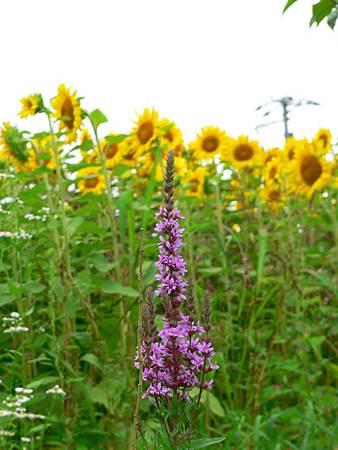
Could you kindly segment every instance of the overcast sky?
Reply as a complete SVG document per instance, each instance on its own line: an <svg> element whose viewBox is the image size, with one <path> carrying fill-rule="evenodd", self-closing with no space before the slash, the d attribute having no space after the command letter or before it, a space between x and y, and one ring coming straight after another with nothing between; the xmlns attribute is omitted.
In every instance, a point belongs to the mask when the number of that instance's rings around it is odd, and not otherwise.
<svg viewBox="0 0 338 450"><path fill-rule="evenodd" d="M1 25L0 30L1 53L0 122L7 120L22 127L36 129L44 124L34 118L22 121L16 116L20 107L19 98L40 91L47 100L55 95L58 84L62 82L77 89L79 95L85 97L83 104L86 109L100 108L109 118L109 126L103 131L127 132L136 116L145 107L155 107L161 115L175 121L189 141L203 125L215 125L224 128L230 135L247 134L259 140L267 147L281 144L283 140L282 125L276 125L261 129L258 135L254 128L263 120L254 108L272 99L287 95L319 101L320 106L306 106L291 115L290 129L297 137L312 136L319 127L329 127L338 138L338 56L338 31L334 32L324 23L317 28L308 28L313 0L300 0L282 17L282 11L285 0L15 0L2 0L0 4Z"/></svg>

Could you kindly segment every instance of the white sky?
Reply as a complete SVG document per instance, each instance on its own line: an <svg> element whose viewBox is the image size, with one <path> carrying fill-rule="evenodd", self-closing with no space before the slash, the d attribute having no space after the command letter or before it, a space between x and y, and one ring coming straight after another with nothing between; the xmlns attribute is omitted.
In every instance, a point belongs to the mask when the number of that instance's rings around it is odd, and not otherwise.
<svg viewBox="0 0 338 450"><path fill-rule="evenodd" d="M254 111L257 106L279 96L306 97L319 102L321 106L308 106L300 109L291 116L290 130L298 137L313 135L320 126L329 127L338 139L338 62L337 54L338 32L333 32L325 23L310 30L308 24L311 14L311 5L316 0L300 0L282 17L284 0L31 0L1 0L0 5L1 80L0 85L0 123L6 120L23 128L36 130L42 123L36 118L22 120L17 117L21 97L39 91L48 99L55 95L60 82L77 89L78 95L86 97L82 105L87 109L99 108L109 117L109 127L102 131L128 132L136 115L146 107L156 107L161 115L175 121L189 141L203 125L218 125L232 135L246 134L259 139L266 146L280 145L283 140L283 130L281 124L262 129L258 135L254 127L261 122L261 116Z"/></svg>

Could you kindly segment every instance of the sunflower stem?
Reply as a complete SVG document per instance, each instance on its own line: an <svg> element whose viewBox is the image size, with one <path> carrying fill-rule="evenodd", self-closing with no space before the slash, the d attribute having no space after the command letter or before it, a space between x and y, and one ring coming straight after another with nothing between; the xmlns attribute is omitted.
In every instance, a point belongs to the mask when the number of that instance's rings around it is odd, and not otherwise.
<svg viewBox="0 0 338 450"><path fill-rule="evenodd" d="M122 281L122 271L120 261L117 225L115 219L115 212L111 187L111 176L110 172L106 167L105 158L98 135L97 128L94 124L89 115L87 115L93 129L100 162L105 180L105 189L108 218L112 236L112 242L115 259L117 280L121 283ZM125 307L123 299L120 299L119 304L120 324L121 348L124 372L125 372L127 379L127 384L130 384L130 376L127 361L127 348L126 335L128 334L126 329L127 323L125 319Z"/></svg>

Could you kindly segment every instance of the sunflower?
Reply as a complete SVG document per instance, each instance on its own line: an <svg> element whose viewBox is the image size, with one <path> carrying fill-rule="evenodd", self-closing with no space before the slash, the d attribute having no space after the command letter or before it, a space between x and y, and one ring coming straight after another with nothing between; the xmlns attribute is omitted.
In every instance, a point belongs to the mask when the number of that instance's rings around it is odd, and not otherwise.
<svg viewBox="0 0 338 450"><path fill-rule="evenodd" d="M295 150L301 141L296 140L293 136L290 136L286 139L282 153L285 161L287 163L291 162L294 159L295 155Z"/></svg>
<svg viewBox="0 0 338 450"><path fill-rule="evenodd" d="M29 155L27 146L28 142L24 137L24 134L16 127L12 126L6 121L0 131L0 160L4 160L8 161L15 167L16 171L21 172L25 172L29 170L29 168L27 165Z"/></svg>
<svg viewBox="0 0 338 450"><path fill-rule="evenodd" d="M56 97L51 101L52 106L55 110L55 113L53 113L53 117L60 121L59 126L59 130L65 130L67 138L67 143L71 143L75 141L77 137L77 132L81 126L82 120L82 112L79 101L76 96L76 90L71 94L69 89L66 88L64 84L61 84L58 89L58 93Z"/></svg>
<svg viewBox="0 0 338 450"><path fill-rule="evenodd" d="M137 172L140 177L150 177L152 169L154 165L156 158L156 153L150 150L143 154L139 157L139 163L140 163L137 169ZM157 169L161 170L161 166L160 161L157 165L156 171Z"/></svg>
<svg viewBox="0 0 338 450"><path fill-rule="evenodd" d="M319 149L323 151L323 153L326 153L331 150L331 143L332 135L330 130L321 128L316 134L313 142L317 147Z"/></svg>
<svg viewBox="0 0 338 450"><path fill-rule="evenodd" d="M247 136L240 135L238 139L228 138L226 144L226 148L222 155L224 160L229 162L235 167L239 169L247 167L251 167L255 165L259 165L261 161L262 150L257 141L250 140Z"/></svg>
<svg viewBox="0 0 338 450"><path fill-rule="evenodd" d="M265 166L272 158L281 156L281 149L280 149L276 147L262 152L262 164Z"/></svg>
<svg viewBox="0 0 338 450"><path fill-rule="evenodd" d="M202 129L200 134L197 134L197 139L189 144L189 148L193 155L195 160L201 160L210 159L214 158L216 154L220 154L224 151L226 143L226 134L221 130L217 127L210 126L202 128Z"/></svg>
<svg viewBox="0 0 338 450"><path fill-rule="evenodd" d="M182 182L183 186L187 186L186 194L190 196L195 196L201 198L204 196L204 184L207 172L206 167L199 167L193 171L189 171L184 177Z"/></svg>
<svg viewBox="0 0 338 450"><path fill-rule="evenodd" d="M40 112L43 106L43 102L41 94L36 93L27 97L20 99L21 105L22 103L22 108L18 115L22 118L25 118L31 115L35 115L36 113Z"/></svg>
<svg viewBox="0 0 338 450"><path fill-rule="evenodd" d="M41 165L44 165L48 168L52 170L56 168L56 163L53 146L53 139L50 134L45 136L33 138L31 142L31 147L29 150L29 159L28 164L31 170L35 170L37 168ZM60 143L58 143L58 150L60 150Z"/></svg>
<svg viewBox="0 0 338 450"><path fill-rule="evenodd" d="M151 111L148 109L144 109L143 113L139 116L136 125L132 131L133 140L132 141L132 145L141 153L146 152L152 145L156 137L158 137L160 134L158 119L158 114L153 108Z"/></svg>
<svg viewBox="0 0 338 450"><path fill-rule="evenodd" d="M289 183L290 181L290 190L296 193L306 195L307 198L311 198L315 191L320 189L330 182L332 174L333 163L325 160L324 156L321 153L321 149L319 149L313 144L303 139L302 145L298 145L295 152L295 157L290 166Z"/></svg>
<svg viewBox="0 0 338 450"><path fill-rule="evenodd" d="M100 144L101 144L101 147L104 157L106 168L111 169L115 167L120 163L122 159L123 147L122 142L114 142L110 143L105 139L103 139ZM110 134L111 137L114 137L118 135Z"/></svg>
<svg viewBox="0 0 338 450"><path fill-rule="evenodd" d="M135 167L137 164L139 160L140 156L140 152L138 148L134 146L134 142L133 138L129 137L127 137L121 144L121 156L122 154L121 164L126 165L131 167Z"/></svg>
<svg viewBox="0 0 338 450"><path fill-rule="evenodd" d="M280 181L281 174L283 166L281 159L279 156L273 156L269 161L264 167L263 172L263 177L265 181L266 184L275 183L273 182Z"/></svg>
<svg viewBox="0 0 338 450"><path fill-rule="evenodd" d="M276 182L272 182L274 183L267 184L259 190L259 196L262 201L268 205L273 212L279 212L285 206L286 198L285 194L282 189L282 186Z"/></svg>
<svg viewBox="0 0 338 450"><path fill-rule="evenodd" d="M176 157L181 155L183 150L183 139L181 130L176 126L175 122L171 122L167 119L162 119L159 123L159 127L161 131L161 144L167 148L173 150L174 154Z"/></svg>
<svg viewBox="0 0 338 450"><path fill-rule="evenodd" d="M80 178L77 183L80 191L84 194L91 192L94 194L99 195L105 190L105 180L100 168L98 167L88 167L82 169L78 171L78 178Z"/></svg>

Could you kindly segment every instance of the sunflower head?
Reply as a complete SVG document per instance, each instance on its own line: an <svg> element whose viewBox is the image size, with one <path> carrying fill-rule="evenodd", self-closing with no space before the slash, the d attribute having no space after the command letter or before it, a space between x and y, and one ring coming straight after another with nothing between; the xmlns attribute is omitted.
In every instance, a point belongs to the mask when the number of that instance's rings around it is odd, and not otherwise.
<svg viewBox="0 0 338 450"><path fill-rule="evenodd" d="M30 95L27 97L20 99L22 106L21 110L18 115L22 118L25 118L31 115L34 115L42 111L44 105L43 104L43 100L41 94L37 93L36 94Z"/></svg>
<svg viewBox="0 0 338 450"><path fill-rule="evenodd" d="M12 126L6 121L0 131L0 159L6 160L13 164L17 171L27 171L26 163L28 162L28 141L24 138L24 133L20 131L17 127Z"/></svg>
<svg viewBox="0 0 338 450"><path fill-rule="evenodd" d="M34 137L31 141L31 147L29 150L29 165L32 171L42 165L43 165L52 170L56 168L56 163L54 151L53 146L53 139L51 135L47 134ZM62 148L58 142L58 152Z"/></svg>
<svg viewBox="0 0 338 450"><path fill-rule="evenodd" d="M205 167L199 167L192 171L187 172L183 179L182 184L183 182L183 187L187 187L186 195L191 196L197 197L201 198L204 197L204 186L207 170Z"/></svg>
<svg viewBox="0 0 338 450"><path fill-rule="evenodd" d="M282 172L283 165L280 157L278 156L273 156L269 161L264 167L263 172L263 177L266 184L269 184L274 183L280 180Z"/></svg>
<svg viewBox="0 0 338 450"><path fill-rule="evenodd" d="M332 135L330 130L321 128L316 134L313 142L316 147L317 147L320 152L321 149L323 153L327 153L331 149L331 145Z"/></svg>
<svg viewBox="0 0 338 450"><path fill-rule="evenodd" d="M280 149L276 147L262 152L262 164L265 166L272 158L277 157L281 158L281 149Z"/></svg>
<svg viewBox="0 0 338 450"><path fill-rule="evenodd" d="M139 116L134 128L132 131L133 141L133 146L141 152L145 152L151 147L155 140L160 134L160 130L158 126L158 113L154 110L144 109L143 113Z"/></svg>
<svg viewBox="0 0 338 450"><path fill-rule="evenodd" d="M266 185L260 189L259 196L262 201L274 212L278 212L282 210L285 205L286 199L285 193L283 192L281 184L276 182L266 184Z"/></svg>
<svg viewBox="0 0 338 450"><path fill-rule="evenodd" d="M284 146L283 152L282 152L285 162L288 163L292 161L295 157L296 146L297 147L301 141L296 140L293 136L289 136L286 140Z"/></svg>
<svg viewBox="0 0 338 450"><path fill-rule="evenodd" d="M78 187L81 193L85 194L90 192L94 194L99 195L103 193L105 189L105 180L100 168L101 167L88 167L82 169L78 171Z"/></svg>
<svg viewBox="0 0 338 450"><path fill-rule="evenodd" d="M176 126L175 122L171 122L167 119L162 119L159 123L159 127L161 131L161 136L160 134L161 141L161 145L165 147L165 149L172 149L176 157L180 156L183 150L183 138L181 130Z"/></svg>
<svg viewBox="0 0 338 450"><path fill-rule="evenodd" d="M290 167L290 174L288 175L288 179L290 187L290 191L296 193L304 195L309 198L311 198L315 191L320 189L330 182L332 174L332 169L333 163L325 160L325 156L322 154L322 150L317 148L317 147L314 143L310 143L305 140L303 140L301 145L298 145L295 152L295 157Z"/></svg>
<svg viewBox="0 0 338 450"><path fill-rule="evenodd" d="M67 137L67 144L75 141L77 137L77 132L81 126L82 120L82 112L79 101L76 96L76 90L72 93L66 87L64 84L61 84L58 89L58 95L53 99L51 104L55 111L52 116L59 121L59 129L64 131Z"/></svg>
<svg viewBox="0 0 338 450"><path fill-rule="evenodd" d="M248 167L250 168L256 165L260 165L262 150L257 141L250 140L247 136L240 135L238 139L228 138L225 151L223 154L223 159L233 165L235 168L240 169Z"/></svg>
<svg viewBox="0 0 338 450"><path fill-rule="evenodd" d="M119 135L114 134L110 134L108 138L101 140L101 147L103 152L106 168L111 169L119 165L122 159L123 149L123 143L114 139ZM113 139L109 139L110 136Z"/></svg>
<svg viewBox="0 0 338 450"><path fill-rule="evenodd" d="M121 162L124 165L131 167L135 167L139 161L141 152L134 145L134 139L129 137L128 136L121 144L121 153L122 157Z"/></svg>
<svg viewBox="0 0 338 450"><path fill-rule="evenodd" d="M193 153L195 161L204 160L209 160L214 158L218 154L222 154L224 151L226 143L226 133L217 127L208 126L201 129L201 133L197 135L197 139L189 144L189 150Z"/></svg>

